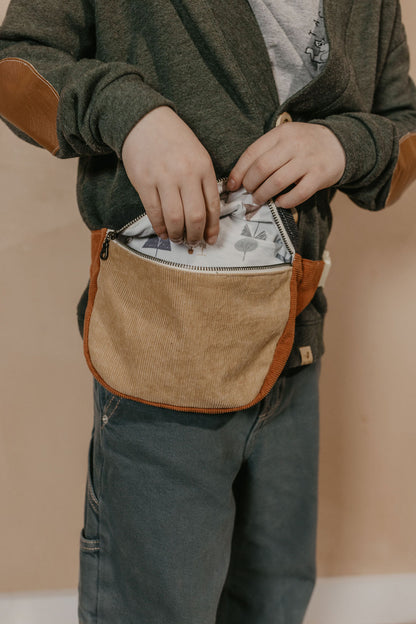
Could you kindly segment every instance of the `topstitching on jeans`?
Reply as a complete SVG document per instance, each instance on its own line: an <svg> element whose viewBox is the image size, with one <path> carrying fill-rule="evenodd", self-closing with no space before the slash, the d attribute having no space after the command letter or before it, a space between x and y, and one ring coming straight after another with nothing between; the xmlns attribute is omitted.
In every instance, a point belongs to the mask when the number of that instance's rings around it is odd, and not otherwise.
<svg viewBox="0 0 416 624"><path fill-rule="evenodd" d="M102 410L101 419L101 429L106 425L115 412L119 405L122 398L112 394L111 394L109 399L105 403Z"/></svg>
<svg viewBox="0 0 416 624"><path fill-rule="evenodd" d="M96 513L99 513L99 502L92 485L90 472L88 469L87 486L88 499L92 507Z"/></svg>

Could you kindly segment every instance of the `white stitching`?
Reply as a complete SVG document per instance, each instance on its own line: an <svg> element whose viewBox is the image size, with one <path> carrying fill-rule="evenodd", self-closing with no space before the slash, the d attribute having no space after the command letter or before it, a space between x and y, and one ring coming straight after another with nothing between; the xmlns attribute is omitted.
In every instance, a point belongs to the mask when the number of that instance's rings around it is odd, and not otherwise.
<svg viewBox="0 0 416 624"><path fill-rule="evenodd" d="M92 506L97 513L99 512L99 502L94 493L92 487L90 480L89 478L88 480L88 491L89 497L88 497Z"/></svg>
<svg viewBox="0 0 416 624"><path fill-rule="evenodd" d="M110 415L108 415L108 421L114 413L118 406L120 402L121 398L118 398L118 399Z"/></svg>
<svg viewBox="0 0 416 624"><path fill-rule="evenodd" d="M103 418L101 427L102 430L106 425L116 410L121 401L121 397L117 397L113 394L110 399L105 406L103 410L103 417L105 416L105 422ZM108 411L109 410L112 403L112 402L117 399L117 400L110 414Z"/></svg>
<svg viewBox="0 0 416 624"><path fill-rule="evenodd" d="M109 410L112 403L115 399L115 397L116 396L112 395L105 405L103 411L104 414L106 414L108 410Z"/></svg>
<svg viewBox="0 0 416 624"><path fill-rule="evenodd" d="M80 549L83 551L99 551L100 547L99 546L91 547L92 548L82 545L81 543Z"/></svg>

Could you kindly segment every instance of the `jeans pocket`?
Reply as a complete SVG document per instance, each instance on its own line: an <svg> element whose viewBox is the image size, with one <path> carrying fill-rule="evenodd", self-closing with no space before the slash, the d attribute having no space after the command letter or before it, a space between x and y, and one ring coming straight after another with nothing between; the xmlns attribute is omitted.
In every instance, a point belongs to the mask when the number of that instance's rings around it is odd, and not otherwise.
<svg viewBox="0 0 416 624"><path fill-rule="evenodd" d="M97 435L95 431L93 431L90 439L87 464L87 474L85 494L84 505L84 516L83 537L87 539L96 539L98 535L99 523L99 498L97 494L98 474L99 465L98 464L98 456L95 452L95 448Z"/></svg>
<svg viewBox="0 0 416 624"><path fill-rule="evenodd" d="M82 529L80 536L80 560L78 590L78 616L80 624L95 624L97 620L98 590L99 566L99 558L100 552L99 539L93 539L85 537L84 529Z"/></svg>
<svg viewBox="0 0 416 624"><path fill-rule="evenodd" d="M84 504L84 524L80 532L79 545L79 570L78 593L78 615L80 624L95 624L97 620L98 582L98 574L100 547L99 528L99 499L96 488L97 476L97 462L94 456L96 435L93 429L89 446L87 466L87 474Z"/></svg>

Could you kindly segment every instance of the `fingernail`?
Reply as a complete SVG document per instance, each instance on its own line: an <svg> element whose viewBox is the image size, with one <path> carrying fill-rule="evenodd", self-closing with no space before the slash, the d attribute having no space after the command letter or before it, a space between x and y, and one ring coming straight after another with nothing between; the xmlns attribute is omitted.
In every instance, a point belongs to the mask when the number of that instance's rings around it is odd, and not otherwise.
<svg viewBox="0 0 416 624"><path fill-rule="evenodd" d="M235 188L236 188L236 184L237 184L234 178L229 178L229 180L227 182L227 188L231 190Z"/></svg>
<svg viewBox="0 0 416 624"><path fill-rule="evenodd" d="M213 245L217 240L218 236L215 235L210 237L207 240L208 244Z"/></svg>

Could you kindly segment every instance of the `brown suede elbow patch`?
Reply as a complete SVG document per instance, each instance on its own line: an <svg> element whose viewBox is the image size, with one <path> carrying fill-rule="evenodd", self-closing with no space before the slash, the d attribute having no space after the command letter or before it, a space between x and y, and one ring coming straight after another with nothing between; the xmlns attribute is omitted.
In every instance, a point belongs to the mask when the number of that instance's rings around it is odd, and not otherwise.
<svg viewBox="0 0 416 624"><path fill-rule="evenodd" d="M0 115L25 133L54 155L58 151L59 147L57 135L56 124L59 96L55 88L26 60L14 57L8 57L0 61Z"/></svg>
<svg viewBox="0 0 416 624"><path fill-rule="evenodd" d="M416 132L406 134L400 141L398 161L395 168L389 193L386 202L386 207L396 202L409 185L416 179Z"/></svg>

